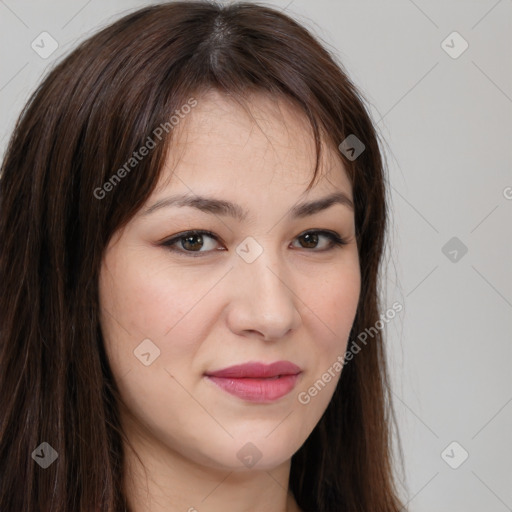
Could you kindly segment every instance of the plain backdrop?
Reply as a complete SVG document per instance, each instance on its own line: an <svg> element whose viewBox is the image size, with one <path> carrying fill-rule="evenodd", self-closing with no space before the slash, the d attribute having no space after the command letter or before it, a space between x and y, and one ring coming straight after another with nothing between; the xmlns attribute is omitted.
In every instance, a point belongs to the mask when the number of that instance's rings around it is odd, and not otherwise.
<svg viewBox="0 0 512 512"><path fill-rule="evenodd" d="M405 468L403 495L411 512L512 512L512 166L512 0L447 1L407 0L380 1L318 0L270 1L266 3L284 10L312 30L339 59L362 92L383 140L387 158L391 223L385 265L383 296L387 309L397 300L404 308L384 327L388 343L394 396L404 454ZM82 40L125 13L150 3L138 0L1 0L0 5L0 157L4 152L15 121L30 94L52 64ZM59 47L45 59L33 49L46 31ZM51 49L51 39L45 39L45 48Z"/></svg>

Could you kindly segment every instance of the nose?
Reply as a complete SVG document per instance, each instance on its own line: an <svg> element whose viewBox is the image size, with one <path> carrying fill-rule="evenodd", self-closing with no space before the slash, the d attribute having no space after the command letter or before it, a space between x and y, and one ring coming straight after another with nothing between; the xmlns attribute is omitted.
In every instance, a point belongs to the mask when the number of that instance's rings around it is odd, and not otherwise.
<svg viewBox="0 0 512 512"><path fill-rule="evenodd" d="M245 336L249 333L255 333L267 340L276 340L297 329L302 321L298 308L300 301L294 288L294 283L291 273L286 271L285 266L275 258L270 256L270 250L265 250L253 263L248 263L242 259L237 260L233 274L235 282L233 295L229 306L228 319L229 326L233 333Z"/></svg>

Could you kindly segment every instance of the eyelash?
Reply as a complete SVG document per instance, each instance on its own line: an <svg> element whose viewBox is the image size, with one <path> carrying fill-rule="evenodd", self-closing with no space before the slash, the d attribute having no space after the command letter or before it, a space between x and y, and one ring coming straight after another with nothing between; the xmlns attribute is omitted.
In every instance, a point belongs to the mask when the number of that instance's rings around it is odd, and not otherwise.
<svg viewBox="0 0 512 512"><path fill-rule="evenodd" d="M161 243L161 246L172 252L192 257L201 257L217 250L201 251L188 251L184 249L179 249L173 246L180 241L192 235L206 235L219 242L218 236L207 230L190 230L177 235ZM335 232L324 230L311 230L300 234L297 238L299 238L309 234L316 234L323 235L330 239L330 246L325 249L319 250L304 248L305 250L313 252L327 252L348 244L347 240L341 237Z"/></svg>

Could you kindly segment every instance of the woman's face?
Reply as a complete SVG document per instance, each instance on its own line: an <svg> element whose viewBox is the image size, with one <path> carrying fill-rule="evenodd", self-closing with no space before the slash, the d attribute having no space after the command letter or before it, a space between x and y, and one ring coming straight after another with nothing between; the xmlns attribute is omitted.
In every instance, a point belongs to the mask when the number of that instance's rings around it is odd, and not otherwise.
<svg viewBox="0 0 512 512"><path fill-rule="evenodd" d="M255 468L270 469L288 460L299 449L322 416L334 392L360 294L360 277L353 208L339 201L325 208L302 208L297 215L297 206L341 193L352 201L352 189L339 158L330 149L323 160L321 180L306 194L305 189L311 179L315 156L314 143L305 118L285 104L254 96L251 102L252 119L238 105L215 93L210 93L175 127L175 137L161 181L149 200L125 228L114 235L106 251L100 275L101 326L111 367L129 415L122 416L127 433L157 453L163 451L212 468L234 469ZM250 362L272 363L278 361L289 361L301 369L297 376L274 379L212 379L205 374ZM159 202L175 195L208 199L188 206ZM337 246L322 231L333 232L346 239L347 245ZM213 235L185 233L191 230L208 230ZM179 234L172 246L163 244Z"/></svg>

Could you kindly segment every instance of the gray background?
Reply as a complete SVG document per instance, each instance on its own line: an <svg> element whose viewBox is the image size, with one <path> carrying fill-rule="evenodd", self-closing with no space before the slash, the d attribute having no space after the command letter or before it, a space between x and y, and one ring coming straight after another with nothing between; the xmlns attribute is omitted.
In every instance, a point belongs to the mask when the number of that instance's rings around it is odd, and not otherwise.
<svg viewBox="0 0 512 512"><path fill-rule="evenodd" d="M386 1L276 0L267 4L278 6L313 30L339 58L370 103L371 113L386 144L390 183L391 231L386 257L386 287L383 297L388 308L397 300L404 308L386 327L396 406L405 459L405 499L413 512L512 512L512 347L510 331L512 326L512 181L511 162L512 78L512 0L451 1L401 0ZM52 63L83 39L126 12L149 3L135 0L44 1L0 0L0 107L0 151L2 156L15 120L30 93ZM53 54L44 60L30 46L43 30L49 32L59 45ZM461 41L449 35L456 30L470 46L454 59L444 49L455 55L463 48ZM462 460L465 449L470 456L455 470ZM457 444L444 451L454 440Z"/></svg>

